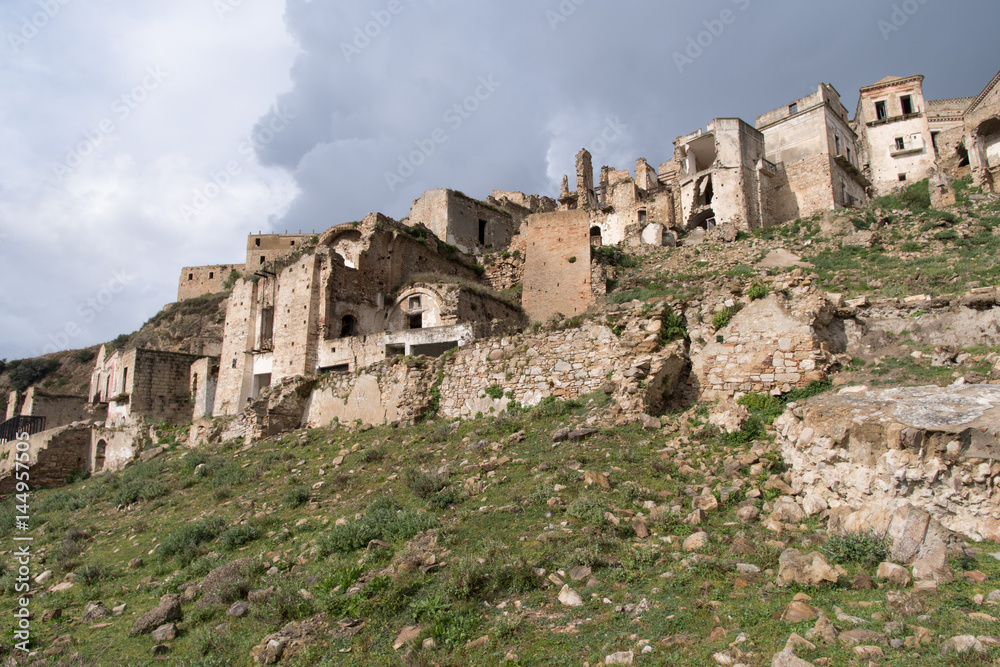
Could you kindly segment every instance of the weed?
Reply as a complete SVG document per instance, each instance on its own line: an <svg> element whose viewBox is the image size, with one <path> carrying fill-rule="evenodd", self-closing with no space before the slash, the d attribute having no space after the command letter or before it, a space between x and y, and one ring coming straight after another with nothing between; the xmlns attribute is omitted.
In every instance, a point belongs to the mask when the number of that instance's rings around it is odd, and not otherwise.
<svg viewBox="0 0 1000 667"><path fill-rule="evenodd" d="M852 532L845 535L833 535L822 549L833 563L857 563L871 568L887 559L890 547L887 540L868 532Z"/></svg>

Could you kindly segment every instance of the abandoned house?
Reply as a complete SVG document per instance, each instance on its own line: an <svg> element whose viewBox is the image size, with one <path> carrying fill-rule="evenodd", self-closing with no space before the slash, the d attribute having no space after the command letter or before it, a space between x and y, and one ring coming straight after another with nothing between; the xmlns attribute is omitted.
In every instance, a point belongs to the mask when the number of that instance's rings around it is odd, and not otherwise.
<svg viewBox="0 0 1000 667"><path fill-rule="evenodd" d="M438 355L471 339L520 329L525 324L522 312L478 285L479 275L470 257L439 241L426 227L408 227L380 214L370 214L362 223L333 227L300 254L286 257L235 283L228 303L221 363L215 394L214 415L235 415L264 388L290 377L353 371L397 354Z"/></svg>
<svg viewBox="0 0 1000 667"><path fill-rule="evenodd" d="M811 216L827 210L859 206L867 201L867 189L871 184L861 171L857 139L839 94L831 84L820 84L816 92L756 118L755 126L764 136L767 160L778 168L770 183L769 198L764 204L768 224L780 224L797 218Z"/></svg>

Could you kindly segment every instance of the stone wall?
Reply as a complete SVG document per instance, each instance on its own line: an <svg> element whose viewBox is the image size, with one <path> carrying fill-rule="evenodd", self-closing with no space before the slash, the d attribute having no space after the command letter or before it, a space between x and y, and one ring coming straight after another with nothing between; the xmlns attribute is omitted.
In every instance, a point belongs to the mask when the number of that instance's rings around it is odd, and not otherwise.
<svg viewBox="0 0 1000 667"><path fill-rule="evenodd" d="M179 283L177 300L181 301L200 296L219 293L225 290L225 284L233 270L242 273L245 269L245 265L224 265L189 267L182 268Z"/></svg>
<svg viewBox="0 0 1000 667"><path fill-rule="evenodd" d="M410 225L422 224L432 230L438 238L458 247L464 252L475 253L488 249L499 250L506 249L517 232L518 225L511 214L492 204L473 199L459 192L441 189L426 192L412 206L408 219Z"/></svg>
<svg viewBox="0 0 1000 667"><path fill-rule="evenodd" d="M311 239L313 234L297 235L261 234L248 236L245 270L252 272L258 270L267 263L285 256L293 252Z"/></svg>
<svg viewBox="0 0 1000 667"><path fill-rule="evenodd" d="M88 469L95 474L100 472L120 470L135 459L137 452L141 447L140 425L131 425L120 429L98 428L92 429L91 434L88 461Z"/></svg>
<svg viewBox="0 0 1000 667"><path fill-rule="evenodd" d="M29 438L29 464L30 485L32 489L48 489L63 486L67 477L76 472L89 469L91 438L90 427L64 427L41 432ZM16 440L0 445L0 494L11 493L15 489L16 480L13 474L15 470Z"/></svg>
<svg viewBox="0 0 1000 667"><path fill-rule="evenodd" d="M213 416L214 403L219 373L219 359L208 357L195 362L190 366L191 380L191 391L194 401L193 420Z"/></svg>
<svg viewBox="0 0 1000 667"><path fill-rule="evenodd" d="M989 385L966 385L946 387L910 387L890 389L851 387L817 397L784 413L775 423L782 454L791 467L793 492L815 506L859 510L872 507L889 513L907 503L927 511L948 528L975 540L1000 540L1000 462L1000 387Z"/></svg>
<svg viewBox="0 0 1000 667"><path fill-rule="evenodd" d="M823 293L802 291L790 300L778 294L772 294L765 298L751 303L734 316L729 324L716 332L716 337L693 357L692 379L702 399L726 398L750 392L781 394L823 379L832 356L820 331L831 323L833 314Z"/></svg>
<svg viewBox="0 0 1000 667"><path fill-rule="evenodd" d="M46 393L35 387L30 387L25 394L21 416L46 416L46 430L68 425L74 422L89 419L103 421L106 416L106 409L98 406L90 406L85 397L55 395Z"/></svg>
<svg viewBox="0 0 1000 667"><path fill-rule="evenodd" d="M524 280L523 307L531 321L544 322L557 315L570 317L584 313L593 302L590 243L590 216L587 211L573 210L534 215L529 218L526 238L527 252Z"/></svg>
<svg viewBox="0 0 1000 667"><path fill-rule="evenodd" d="M194 407L190 387L190 367L199 358L192 355L146 350L133 350L123 355L123 363L132 370L128 378L129 410L132 417L142 416L151 421L165 420L173 424L179 424L191 421Z"/></svg>

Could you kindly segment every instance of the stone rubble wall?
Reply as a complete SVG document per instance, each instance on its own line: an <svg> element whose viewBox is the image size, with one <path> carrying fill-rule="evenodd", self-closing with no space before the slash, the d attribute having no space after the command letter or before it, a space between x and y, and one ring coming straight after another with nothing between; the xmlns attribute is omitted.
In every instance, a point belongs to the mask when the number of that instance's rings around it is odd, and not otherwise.
<svg viewBox="0 0 1000 667"><path fill-rule="evenodd" d="M949 387L911 387L879 390L851 386L835 394L824 394L789 410L775 422L780 449L791 468L793 493L805 497L808 504L855 510L876 507L892 511L906 503L928 512L947 528L975 540L1000 538L1000 387L992 385L957 385Z"/></svg>

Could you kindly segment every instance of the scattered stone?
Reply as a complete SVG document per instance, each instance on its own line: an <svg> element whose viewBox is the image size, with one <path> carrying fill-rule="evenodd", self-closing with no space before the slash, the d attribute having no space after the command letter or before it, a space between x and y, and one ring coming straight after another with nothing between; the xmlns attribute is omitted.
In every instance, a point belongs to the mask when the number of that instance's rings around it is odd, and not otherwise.
<svg viewBox="0 0 1000 667"><path fill-rule="evenodd" d="M851 587L855 590L871 590L877 587L874 581L867 575L859 573L855 577Z"/></svg>
<svg viewBox="0 0 1000 667"><path fill-rule="evenodd" d="M584 482L586 486L597 485L606 490L611 490L610 477L608 473L602 473L591 471L584 471Z"/></svg>
<svg viewBox="0 0 1000 667"><path fill-rule="evenodd" d="M814 667L813 663L808 662L795 656L792 647L787 646L784 650L772 657L771 667Z"/></svg>
<svg viewBox="0 0 1000 667"><path fill-rule="evenodd" d="M962 655L972 653L985 654L987 651L985 647L975 636L969 635L964 635L951 638L942 644L941 651L941 656L953 655Z"/></svg>
<svg viewBox="0 0 1000 667"><path fill-rule="evenodd" d="M111 612L105 608L102 602L90 602L85 607L82 616L82 621L85 623L93 623L111 615Z"/></svg>
<svg viewBox="0 0 1000 667"><path fill-rule="evenodd" d="M589 566L581 565L570 570L569 575L571 580L576 581L580 581L588 579L592 576L592 570Z"/></svg>
<svg viewBox="0 0 1000 667"><path fill-rule="evenodd" d="M875 646L855 646L853 649L855 656L865 660L872 660L884 657L884 653L881 647Z"/></svg>
<svg viewBox="0 0 1000 667"><path fill-rule="evenodd" d="M736 513L738 520L745 524L751 524L756 522L760 515L760 511L755 505L746 505L739 508Z"/></svg>
<svg viewBox="0 0 1000 667"><path fill-rule="evenodd" d="M552 435L552 439L554 443L564 442L568 440L570 433L570 429L566 428L562 428L555 431Z"/></svg>
<svg viewBox="0 0 1000 667"><path fill-rule="evenodd" d="M159 605L135 621L129 633L130 637L141 634L148 634L160 626L175 620L181 620L183 616L181 605L180 595L169 594L161 597Z"/></svg>
<svg viewBox="0 0 1000 667"><path fill-rule="evenodd" d="M686 538L683 543L683 548L685 552L690 552L705 548L709 543L709 535L704 532L697 532Z"/></svg>
<svg viewBox="0 0 1000 667"><path fill-rule="evenodd" d="M877 569L876 577L887 581L892 585L902 588L909 586L911 579L910 575L906 568L890 562L882 562Z"/></svg>
<svg viewBox="0 0 1000 667"><path fill-rule="evenodd" d="M62 617L63 610L60 608L54 609L44 610L40 620L43 622L50 622L58 619Z"/></svg>
<svg viewBox="0 0 1000 667"><path fill-rule="evenodd" d="M160 626L150 634L153 640L160 643L173 640L177 635L177 626L172 623L168 623Z"/></svg>
<svg viewBox="0 0 1000 667"><path fill-rule="evenodd" d="M634 654L632 650L627 652L619 652L606 656L604 664L607 665L632 665L634 660Z"/></svg>
<svg viewBox="0 0 1000 667"><path fill-rule="evenodd" d="M903 619L921 614L925 611L925 606L921 599L916 595L912 593L899 591L900 592L888 592L886 599L886 605L887 609L892 616L898 618Z"/></svg>
<svg viewBox="0 0 1000 667"><path fill-rule="evenodd" d="M170 651L170 646L165 644L157 644L152 647L151 652L152 656L160 656L165 655Z"/></svg>
<svg viewBox="0 0 1000 667"><path fill-rule="evenodd" d="M248 601L238 601L231 606L227 611L226 615L230 617L243 618L249 614L250 604Z"/></svg>
<svg viewBox="0 0 1000 667"><path fill-rule="evenodd" d="M803 602L793 601L786 606L780 618L783 621L790 623L799 623L817 617L818 613L816 609Z"/></svg>
<svg viewBox="0 0 1000 667"><path fill-rule="evenodd" d="M40 585L44 585L53 578L54 574L52 570L46 570L40 574L34 579L35 583Z"/></svg>
<svg viewBox="0 0 1000 667"><path fill-rule="evenodd" d="M824 582L836 584L842 571L837 570L829 564L821 553L815 551L805 555L792 547L784 551L779 558L779 566L778 581L779 585L787 585L793 583L808 586L820 585Z"/></svg>
<svg viewBox="0 0 1000 667"><path fill-rule="evenodd" d="M562 605L571 607L582 606L584 602L581 596L575 591L567 585L564 585L558 597L559 601Z"/></svg>
<svg viewBox="0 0 1000 667"><path fill-rule="evenodd" d="M398 650L411 641L415 639L421 634L422 630L421 626L406 626L399 633L393 643L393 649Z"/></svg>
<svg viewBox="0 0 1000 667"><path fill-rule="evenodd" d="M844 645L856 645L875 644L888 647L888 639L884 634L866 629L853 629L847 631L841 632L838 637L838 641Z"/></svg>
<svg viewBox="0 0 1000 667"><path fill-rule="evenodd" d="M820 612L816 625L805 634L807 638L821 641L829 646L834 645L837 641L839 633L832 621L824 614Z"/></svg>

